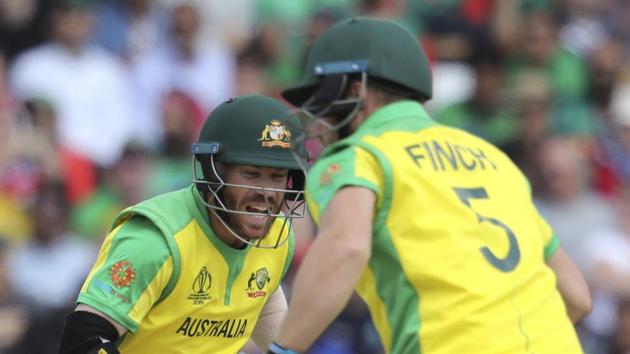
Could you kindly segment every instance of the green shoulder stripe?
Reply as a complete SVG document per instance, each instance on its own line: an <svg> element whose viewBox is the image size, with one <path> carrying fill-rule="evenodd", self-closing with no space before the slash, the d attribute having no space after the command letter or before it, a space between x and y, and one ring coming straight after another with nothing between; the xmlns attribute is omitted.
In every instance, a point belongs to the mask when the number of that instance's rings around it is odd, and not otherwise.
<svg viewBox="0 0 630 354"><path fill-rule="evenodd" d="M124 211L130 215L138 214L149 218L161 231L171 253L173 264L173 271L167 287L165 288L157 302L158 303L162 301L169 295L179 279L180 267L180 253L176 242L173 236L192 221L196 212L198 213L197 207L194 200L193 191L194 185L189 187L161 195L143 202ZM126 217L123 213L122 217Z"/></svg>
<svg viewBox="0 0 630 354"><path fill-rule="evenodd" d="M387 219L392 202L393 184L393 176L391 162L382 152L370 144L361 141L354 143L373 154L378 160L384 176L385 187L382 205L374 221L372 256L368 264L375 275L377 293L387 309L388 322L393 333L418 333L420 329L419 300L419 295L405 276L401 261L393 243L392 236L387 227ZM399 338L392 338L390 353L421 353L421 344L418 336L404 336L411 339L406 342L401 342ZM402 298L408 301L394 301ZM396 273L401 276L391 276Z"/></svg>
<svg viewBox="0 0 630 354"><path fill-rule="evenodd" d="M556 234L554 233L551 238L549 242L545 245L544 250L544 258L546 262L556 251L559 247L560 245L559 240Z"/></svg>
<svg viewBox="0 0 630 354"><path fill-rule="evenodd" d="M285 259L285 263L283 269L281 280L283 280L292 262L292 261L294 255L295 245L295 238L292 228L288 239L288 245L287 254Z"/></svg>
<svg viewBox="0 0 630 354"><path fill-rule="evenodd" d="M170 229L164 221L160 218L156 218L152 217L151 219L156 227L160 230L161 235L166 244L165 248L169 250L173 260L173 271L166 287L162 292L160 297L156 302L156 304L164 300L171 292L175 286L179 278L180 268L180 256L179 249ZM145 208L135 208L129 211L134 214L143 216L147 218L155 215Z"/></svg>

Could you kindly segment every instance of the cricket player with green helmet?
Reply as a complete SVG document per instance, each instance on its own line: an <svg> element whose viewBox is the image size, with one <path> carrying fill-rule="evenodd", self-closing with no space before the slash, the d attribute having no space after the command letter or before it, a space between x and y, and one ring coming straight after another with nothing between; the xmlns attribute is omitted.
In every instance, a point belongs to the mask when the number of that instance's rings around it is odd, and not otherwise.
<svg viewBox="0 0 630 354"><path fill-rule="evenodd" d="M297 120L283 103L268 97L252 95L229 99L217 107L209 116L201 132L199 141L192 146L193 183L189 187L150 199L128 208L118 215L102 245L97 261L80 291L76 310L67 317L59 352L63 354L108 353L236 353L251 339L261 348L266 348L277 329L286 310L286 300L280 284L293 257L294 239L291 227L292 221L303 216L304 206L301 194L305 176L291 153L297 149L288 124L297 125Z"/></svg>
<svg viewBox="0 0 630 354"><path fill-rule="evenodd" d="M432 97L431 69L417 38L395 22L368 18L354 18L335 24L316 41L308 56L304 82L283 92L283 97L303 111L300 116L305 127L298 140L318 139L325 147L308 173L305 192L308 209L319 230L297 273L287 316L277 339L269 348L270 353L304 353L341 311L355 289L366 302L387 354L512 353L582 353L572 322L581 319L590 309L590 295L581 275L559 245L557 237L533 205L528 181L508 157L494 146L462 130L442 126L431 119L421 104Z"/></svg>

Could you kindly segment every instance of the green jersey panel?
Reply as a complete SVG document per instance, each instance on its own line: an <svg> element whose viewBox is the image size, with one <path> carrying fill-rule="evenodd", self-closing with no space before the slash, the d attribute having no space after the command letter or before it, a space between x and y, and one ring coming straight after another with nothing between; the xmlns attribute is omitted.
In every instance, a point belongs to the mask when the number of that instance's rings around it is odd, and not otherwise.
<svg viewBox="0 0 630 354"><path fill-rule="evenodd" d="M166 242L160 230L148 219L138 216L127 219L111 231L105 240L95 264L79 294L78 302L87 304L106 314L118 322L130 331L135 332L143 316L138 314L145 313L157 301L162 289L166 287L172 272L172 258ZM143 301L139 302L142 297Z"/></svg>

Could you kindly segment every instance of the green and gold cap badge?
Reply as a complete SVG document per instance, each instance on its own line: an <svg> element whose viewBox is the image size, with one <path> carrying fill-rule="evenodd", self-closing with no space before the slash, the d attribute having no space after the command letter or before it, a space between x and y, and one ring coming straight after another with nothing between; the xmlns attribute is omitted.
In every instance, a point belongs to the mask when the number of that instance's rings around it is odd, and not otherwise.
<svg viewBox="0 0 630 354"><path fill-rule="evenodd" d="M272 120L270 124L266 124L261 134L261 138L257 140L262 142L262 147L272 147L291 148L291 133L289 129L283 124L278 120Z"/></svg>
<svg viewBox="0 0 630 354"><path fill-rule="evenodd" d="M280 101L269 97L257 95L250 95L232 98L219 105L209 116L200 134L199 145L216 146L215 156L216 160L228 163L283 168L294 170L301 169L293 156L292 151L295 147L290 129L301 125L296 115L292 115L288 107Z"/></svg>

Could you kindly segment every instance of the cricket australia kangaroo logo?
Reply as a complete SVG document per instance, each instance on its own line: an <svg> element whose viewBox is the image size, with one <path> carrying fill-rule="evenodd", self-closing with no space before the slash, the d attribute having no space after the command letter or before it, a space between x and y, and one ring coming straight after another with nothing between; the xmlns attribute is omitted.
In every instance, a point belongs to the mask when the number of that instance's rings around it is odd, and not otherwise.
<svg viewBox="0 0 630 354"><path fill-rule="evenodd" d="M191 300L193 305L201 305L212 297L208 293L212 282L212 278L210 274L207 269L204 265L200 270L198 274L195 278L192 285L192 291L186 299Z"/></svg>
<svg viewBox="0 0 630 354"><path fill-rule="evenodd" d="M260 141L263 147L271 147L278 146L284 148L291 148L291 134L289 130L280 121L276 120L272 120L270 124L266 124L265 127L261 133L261 138L257 140Z"/></svg>
<svg viewBox="0 0 630 354"><path fill-rule="evenodd" d="M253 298L264 296L268 293L262 289L271 281L268 269L265 267L259 269L255 272L252 272L250 277L248 281L248 286L246 290L248 297Z"/></svg>

